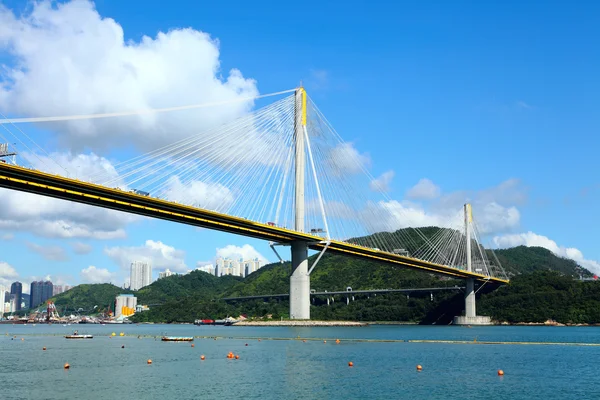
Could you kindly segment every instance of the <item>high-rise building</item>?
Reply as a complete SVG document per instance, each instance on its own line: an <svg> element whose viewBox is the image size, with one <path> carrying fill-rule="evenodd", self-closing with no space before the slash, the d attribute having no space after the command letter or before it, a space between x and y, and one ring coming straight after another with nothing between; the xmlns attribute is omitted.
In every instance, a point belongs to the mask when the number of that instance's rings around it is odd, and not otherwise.
<svg viewBox="0 0 600 400"><path fill-rule="evenodd" d="M159 272L158 277L158 279L160 279L175 275L179 275L178 274L171 271L167 268L164 272Z"/></svg>
<svg viewBox="0 0 600 400"><path fill-rule="evenodd" d="M115 317L120 317L121 315L126 316L134 315L137 304L137 299L134 295L130 294L122 294L117 296L115 300Z"/></svg>
<svg viewBox="0 0 600 400"><path fill-rule="evenodd" d="M0 285L0 319L4 317L3 316L5 308L5 303L6 293L8 293L6 289L3 285Z"/></svg>
<svg viewBox="0 0 600 400"><path fill-rule="evenodd" d="M30 308L36 307L45 302L53 296L53 285L51 281L35 281L30 283Z"/></svg>
<svg viewBox="0 0 600 400"><path fill-rule="evenodd" d="M138 290L142 288L151 284L152 280L152 268L150 264L144 262L136 261L131 263L130 278L130 290Z"/></svg>
<svg viewBox="0 0 600 400"><path fill-rule="evenodd" d="M55 296L59 294L64 292L64 287L61 285L54 285L53 288L53 296Z"/></svg>
<svg viewBox="0 0 600 400"><path fill-rule="evenodd" d="M245 277L252 273L256 271L261 268L261 261L257 258L250 260L245 260L241 258L238 260L234 260L227 258L218 257L216 260L215 276L231 275Z"/></svg>
<svg viewBox="0 0 600 400"><path fill-rule="evenodd" d="M11 285L11 289L10 294L15 296L14 297L14 303L15 309L12 311L20 311L21 309L22 286L21 282L15 281L17 282L12 283Z"/></svg>

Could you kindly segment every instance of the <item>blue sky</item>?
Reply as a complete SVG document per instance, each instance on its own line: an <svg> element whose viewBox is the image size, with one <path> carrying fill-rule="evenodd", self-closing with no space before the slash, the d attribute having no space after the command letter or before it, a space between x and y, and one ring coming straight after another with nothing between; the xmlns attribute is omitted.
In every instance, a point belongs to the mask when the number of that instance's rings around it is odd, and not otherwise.
<svg viewBox="0 0 600 400"><path fill-rule="evenodd" d="M277 2L240 2L216 3L179 1L168 4L156 1L95 1L95 7L101 18L111 18L123 28L125 40L137 44L144 35L155 38L157 33L185 27L204 32L218 40L219 78L226 79L232 67L240 70L245 79L253 79L260 94L292 88L302 81L316 103L344 138L372 159L371 173L376 176L393 169L390 198L404 201L407 191L425 177L437 187L442 196L413 198L428 212L434 212L445 196L466 199L489 198L506 208L518 208L519 220L489 234L501 244L542 244L562 255L580 257L569 248L579 249L588 263L600 259L594 233L600 214L600 183L597 166L600 90L597 75L600 63L598 15L600 6L589 2L486 2L305 2L300 5ZM127 236L106 240L79 238L41 237L33 229L1 230L2 261L13 267L20 279L50 275L75 284L84 280L80 271L91 266L108 271L117 283L124 275L116 256L110 258L104 249L140 247L149 239L173 247L176 254L171 260L183 260L188 267L214 258L218 247L249 244L271 261L276 260L264 242L157 221L138 221L122 226ZM0 33L0 62L14 68L20 56L10 49L10 34ZM4 15L28 13L32 6L23 7L23 1L4 1ZM81 142L49 140L53 151L78 150ZM91 149L113 159L126 152L117 148ZM38 116L5 106L0 96L0 111L13 115ZM75 254L71 246L76 242L92 245L89 254ZM30 126L26 128L40 141L47 140L49 132ZM511 179L510 189L497 188ZM48 247L64 248L52 254Z"/></svg>

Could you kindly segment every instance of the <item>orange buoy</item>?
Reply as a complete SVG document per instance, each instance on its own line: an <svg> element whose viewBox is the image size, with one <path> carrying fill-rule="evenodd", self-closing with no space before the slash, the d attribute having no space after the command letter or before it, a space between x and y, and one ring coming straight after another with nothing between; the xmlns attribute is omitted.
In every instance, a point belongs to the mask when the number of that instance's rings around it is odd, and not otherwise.
<svg viewBox="0 0 600 400"><path fill-rule="evenodd" d="M417 371L422 371L422 366L421 365L417 365L416 367Z"/></svg>
<svg viewBox="0 0 600 400"><path fill-rule="evenodd" d="M235 359L239 359L240 358L239 355L235 355Z"/></svg>
<svg viewBox="0 0 600 400"><path fill-rule="evenodd" d="M191 346L192 348L196 346L192 343Z"/></svg>
<svg viewBox="0 0 600 400"><path fill-rule="evenodd" d="M497 371L498 376L502 376L504 375L504 371L500 369Z"/></svg>
<svg viewBox="0 0 600 400"><path fill-rule="evenodd" d="M348 365L349 367L353 367L353 362L351 361L347 363L349 364Z"/></svg>
<svg viewBox="0 0 600 400"><path fill-rule="evenodd" d="M340 342L340 340L338 339L336 339L336 343L339 344Z"/></svg>
<svg viewBox="0 0 600 400"><path fill-rule="evenodd" d="M22 341L24 341L24 338L21 338Z"/></svg>
<svg viewBox="0 0 600 400"><path fill-rule="evenodd" d="M148 365L152 364L152 360L150 359L148 359L147 362L147 364L150 364Z"/></svg>
<svg viewBox="0 0 600 400"><path fill-rule="evenodd" d="M205 360L205 356L203 355L201 355L200 359L203 360Z"/></svg>
<svg viewBox="0 0 600 400"><path fill-rule="evenodd" d="M328 341L325 340L322 342L326 343Z"/></svg>
<svg viewBox="0 0 600 400"><path fill-rule="evenodd" d="M64 364L64 369L69 369L70 367L71 366L67 363Z"/></svg>
<svg viewBox="0 0 600 400"><path fill-rule="evenodd" d="M306 340L303 340L303 343L306 343Z"/></svg>
<svg viewBox="0 0 600 400"><path fill-rule="evenodd" d="M41 350L45 351L46 349L46 347L42 347L44 348Z"/></svg>
<svg viewBox="0 0 600 400"><path fill-rule="evenodd" d="M262 339L258 339L258 342L262 341L260 340Z"/></svg>

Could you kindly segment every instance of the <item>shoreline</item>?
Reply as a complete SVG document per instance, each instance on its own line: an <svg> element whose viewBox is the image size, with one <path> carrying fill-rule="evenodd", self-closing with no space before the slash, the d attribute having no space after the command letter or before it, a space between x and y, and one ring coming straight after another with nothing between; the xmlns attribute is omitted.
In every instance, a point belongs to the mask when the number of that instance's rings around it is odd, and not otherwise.
<svg viewBox="0 0 600 400"><path fill-rule="evenodd" d="M284 320L282 321L241 321L234 324L231 326L266 326L275 327L273 326L282 327L286 326L289 327L361 327L370 325L371 324L366 322L346 321L327 321L305 320Z"/></svg>

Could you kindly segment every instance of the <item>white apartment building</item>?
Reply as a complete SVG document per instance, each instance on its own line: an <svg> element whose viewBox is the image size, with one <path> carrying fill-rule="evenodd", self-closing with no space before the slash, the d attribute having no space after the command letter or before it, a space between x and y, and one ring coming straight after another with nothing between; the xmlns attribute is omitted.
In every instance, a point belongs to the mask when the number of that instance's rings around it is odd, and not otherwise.
<svg viewBox="0 0 600 400"><path fill-rule="evenodd" d="M170 271L171 270L167 268L164 272L159 272L158 279L160 279L175 275L179 275L177 273Z"/></svg>
<svg viewBox="0 0 600 400"><path fill-rule="evenodd" d="M150 264L145 262L137 261L131 262L130 279L130 290L138 290L152 283L152 268Z"/></svg>
<svg viewBox="0 0 600 400"><path fill-rule="evenodd" d="M239 260L233 260L228 258L218 257L216 260L216 267L213 273L217 276L230 275L245 277L254 272L261 268L261 262L257 258L250 260L244 260L240 258Z"/></svg>

